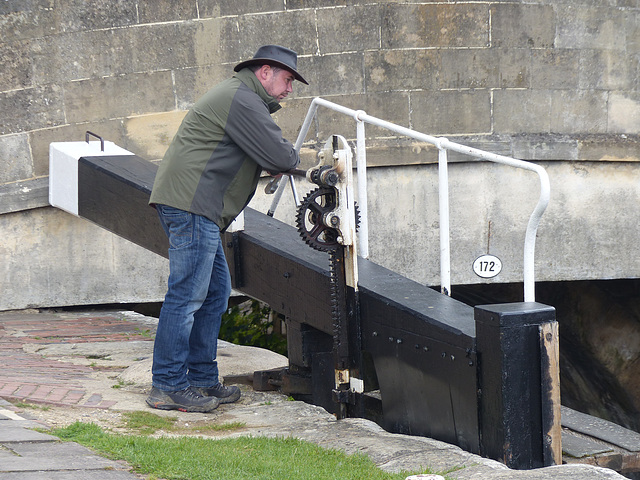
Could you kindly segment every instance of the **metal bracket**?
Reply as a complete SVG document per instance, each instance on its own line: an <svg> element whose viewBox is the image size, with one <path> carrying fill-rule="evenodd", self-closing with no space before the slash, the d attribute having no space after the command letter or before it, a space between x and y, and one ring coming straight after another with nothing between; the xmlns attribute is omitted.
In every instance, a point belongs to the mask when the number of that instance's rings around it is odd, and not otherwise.
<svg viewBox="0 0 640 480"><path fill-rule="evenodd" d="M104 141L103 137L89 131L86 131L85 138L86 143L89 143L89 137L92 136L97 138L98 139L99 139L101 146L101 151L104 152L105 150L104 145Z"/></svg>

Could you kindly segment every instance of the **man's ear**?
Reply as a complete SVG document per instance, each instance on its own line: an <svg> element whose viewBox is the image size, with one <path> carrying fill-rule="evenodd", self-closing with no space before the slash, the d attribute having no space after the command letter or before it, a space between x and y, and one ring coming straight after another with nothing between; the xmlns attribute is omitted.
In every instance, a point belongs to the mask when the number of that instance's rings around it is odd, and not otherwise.
<svg viewBox="0 0 640 480"><path fill-rule="evenodd" d="M258 79L263 80L267 80L269 77L269 75L272 70L270 65L265 64L260 67L256 72Z"/></svg>

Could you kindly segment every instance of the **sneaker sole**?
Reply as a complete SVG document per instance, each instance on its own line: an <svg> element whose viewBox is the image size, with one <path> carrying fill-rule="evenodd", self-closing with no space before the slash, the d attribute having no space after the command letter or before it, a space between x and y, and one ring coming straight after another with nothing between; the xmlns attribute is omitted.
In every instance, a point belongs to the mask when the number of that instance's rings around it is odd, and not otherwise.
<svg viewBox="0 0 640 480"><path fill-rule="evenodd" d="M182 412L193 413L207 413L217 409L218 405L214 406L213 408L192 406L193 407L184 407L179 405L173 404L167 404L159 402L151 402L147 400L146 403L152 408L163 410L177 410Z"/></svg>
<svg viewBox="0 0 640 480"><path fill-rule="evenodd" d="M238 401L241 396L241 392L239 391L235 394L231 395L228 397L216 397L222 405L223 404L232 403Z"/></svg>

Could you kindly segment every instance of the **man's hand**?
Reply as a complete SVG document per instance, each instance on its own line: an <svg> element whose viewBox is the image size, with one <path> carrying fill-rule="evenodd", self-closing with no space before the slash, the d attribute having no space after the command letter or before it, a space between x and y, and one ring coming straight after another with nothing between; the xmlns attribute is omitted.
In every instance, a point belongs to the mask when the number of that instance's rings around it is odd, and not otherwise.
<svg viewBox="0 0 640 480"><path fill-rule="evenodd" d="M264 188L265 194L274 194L277 190L280 180L283 175L294 176L306 177L306 170L298 169L292 169L281 173L275 174L268 172L273 177Z"/></svg>
<svg viewBox="0 0 640 480"><path fill-rule="evenodd" d="M269 181L265 187L264 192L269 195L274 194L277 190L282 175L281 173L279 174L273 175L273 178Z"/></svg>

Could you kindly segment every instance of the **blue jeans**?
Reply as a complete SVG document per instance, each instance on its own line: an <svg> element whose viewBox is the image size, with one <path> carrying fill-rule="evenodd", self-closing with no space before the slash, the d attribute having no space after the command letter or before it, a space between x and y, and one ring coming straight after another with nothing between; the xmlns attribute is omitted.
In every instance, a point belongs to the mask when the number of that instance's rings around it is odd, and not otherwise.
<svg viewBox="0 0 640 480"><path fill-rule="evenodd" d="M220 229L215 223L204 217L163 205L156 205L161 223L169 239L169 255L170 269L167 292L161 311L154 346L152 373L152 383L154 387L166 391L181 390L189 386L200 387L210 387L218 384L217 342L221 321L221 316L227 308L231 289L231 280L221 241Z"/></svg>

